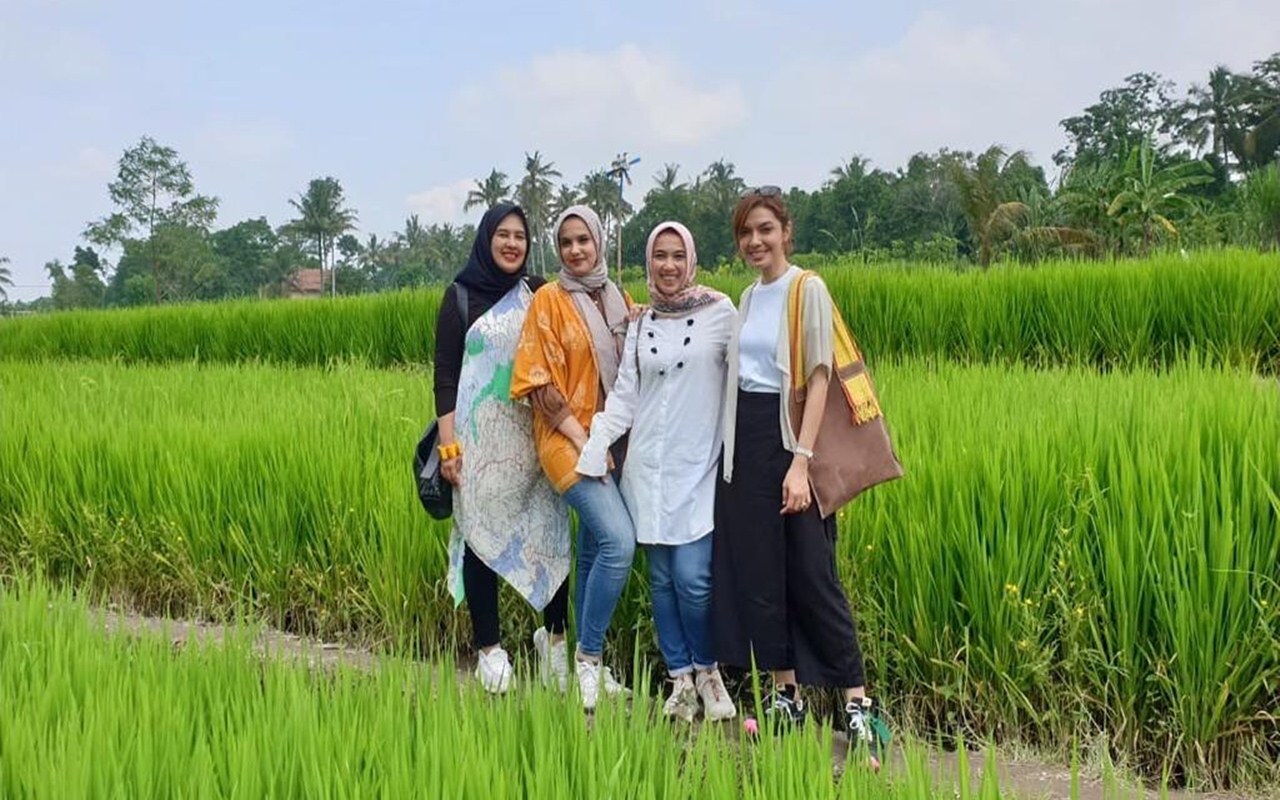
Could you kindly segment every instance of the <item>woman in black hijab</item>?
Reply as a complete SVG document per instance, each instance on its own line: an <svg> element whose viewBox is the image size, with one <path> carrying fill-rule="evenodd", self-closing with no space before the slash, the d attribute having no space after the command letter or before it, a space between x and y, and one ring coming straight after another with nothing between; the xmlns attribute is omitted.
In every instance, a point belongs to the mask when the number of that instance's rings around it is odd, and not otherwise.
<svg viewBox="0 0 1280 800"><path fill-rule="evenodd" d="M469 261L442 297L437 326L434 371L442 475L455 486L454 526L450 544L449 586L457 603L466 598L473 625L478 678L485 690L499 694L509 688L512 670L508 654L500 645L498 576L518 591L531 606L544 611L544 625L533 636L543 681L566 689L568 668L565 640L569 538L567 510L542 473L533 444L531 409L510 399L508 390L515 349L533 292L546 281L525 274L529 244L527 220L521 207L503 202L489 209L480 221ZM465 297L466 317L460 308L459 297Z"/></svg>

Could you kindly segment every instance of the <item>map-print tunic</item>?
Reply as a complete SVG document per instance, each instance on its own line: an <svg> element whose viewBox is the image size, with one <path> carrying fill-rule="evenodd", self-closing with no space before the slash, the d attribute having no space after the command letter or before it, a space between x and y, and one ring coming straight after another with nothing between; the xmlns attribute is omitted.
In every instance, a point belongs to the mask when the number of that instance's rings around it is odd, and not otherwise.
<svg viewBox="0 0 1280 800"><path fill-rule="evenodd" d="M568 575L570 564L570 537L567 507L544 476L534 441L530 406L510 400L510 384L516 348L532 295L523 280L470 326L466 336L455 411L455 432L463 450L461 484L454 494L454 526L450 544L449 584L456 604L463 600L462 569L463 543L526 599L534 609L543 609Z"/></svg>

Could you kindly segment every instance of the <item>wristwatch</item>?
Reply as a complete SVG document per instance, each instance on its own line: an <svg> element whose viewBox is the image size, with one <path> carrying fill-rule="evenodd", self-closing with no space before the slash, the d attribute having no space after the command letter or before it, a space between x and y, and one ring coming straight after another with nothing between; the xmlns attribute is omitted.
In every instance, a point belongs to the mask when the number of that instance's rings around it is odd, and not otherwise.
<svg viewBox="0 0 1280 800"><path fill-rule="evenodd" d="M814 459L814 454L813 450L797 445L794 450L794 454L802 456L811 461Z"/></svg>

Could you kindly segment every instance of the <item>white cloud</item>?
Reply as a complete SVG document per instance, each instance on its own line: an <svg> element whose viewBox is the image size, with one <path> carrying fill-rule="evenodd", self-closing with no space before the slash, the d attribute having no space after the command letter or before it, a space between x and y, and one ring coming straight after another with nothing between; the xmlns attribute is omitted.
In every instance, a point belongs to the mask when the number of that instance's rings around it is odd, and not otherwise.
<svg viewBox="0 0 1280 800"><path fill-rule="evenodd" d="M553 151L571 145L595 145L607 153L624 147L641 148L647 145L689 146L710 140L744 121L748 109L738 86L698 87L682 65L665 54L648 52L630 43L606 52L567 50L536 57L522 66L499 70L482 81L465 87L456 94L452 114L464 125L479 131L500 131L504 137L519 130L521 142L547 142L542 148Z"/></svg>
<svg viewBox="0 0 1280 800"><path fill-rule="evenodd" d="M462 210L469 192L474 187L474 182L469 180L461 180L452 184L431 187L408 196L405 201L411 212L419 215L423 224L444 223L456 224L465 220L471 214Z"/></svg>
<svg viewBox="0 0 1280 800"><path fill-rule="evenodd" d="M1104 89L1119 85L1127 75L1139 71L1156 72L1177 82L1180 93L1192 81L1203 81L1212 65L1223 62L1241 71L1278 48L1273 36L1280 19L1271 0L1229 0L1214 6L1183 0L1158 4L1145 0L1080 0L1052 6L1016 6L1004 0L986 0L966 7L963 17L941 5L919 14L895 41L853 55L830 52L807 52L787 61L783 74L757 110L760 118L817 119L806 147L832 165L856 152L870 157L883 168L901 166L913 153L946 147L979 150L993 143L1031 151L1037 162L1050 167L1051 154L1066 143L1058 121L1081 112Z"/></svg>

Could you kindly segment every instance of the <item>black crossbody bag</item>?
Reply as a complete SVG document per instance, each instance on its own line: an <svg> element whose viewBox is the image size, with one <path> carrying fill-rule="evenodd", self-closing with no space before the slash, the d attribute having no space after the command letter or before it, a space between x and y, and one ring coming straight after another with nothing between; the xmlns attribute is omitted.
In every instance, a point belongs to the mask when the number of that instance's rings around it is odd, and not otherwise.
<svg viewBox="0 0 1280 800"><path fill-rule="evenodd" d="M419 499L427 513L434 519L443 520L452 516L453 506L452 485L441 475L441 461L438 449L439 439L439 418L431 422L415 447L413 467ZM465 285L454 283L455 295L464 333L469 326L468 294Z"/></svg>

